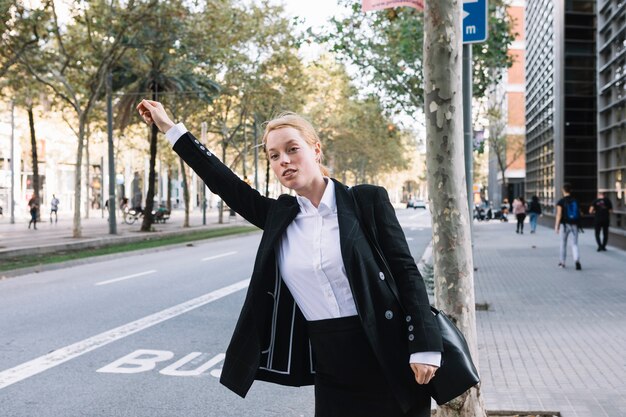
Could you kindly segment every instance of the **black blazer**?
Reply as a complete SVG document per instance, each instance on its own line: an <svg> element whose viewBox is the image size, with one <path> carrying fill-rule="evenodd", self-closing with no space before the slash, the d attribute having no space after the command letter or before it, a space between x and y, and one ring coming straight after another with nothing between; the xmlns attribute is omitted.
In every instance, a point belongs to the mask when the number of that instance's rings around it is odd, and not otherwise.
<svg viewBox="0 0 626 417"><path fill-rule="evenodd" d="M276 247L289 224L296 216L299 210L296 197L282 194L277 200L264 197L238 177L195 138L189 132L176 141L174 149L205 182L210 189L224 200L226 204L263 231L247 295L237 324L227 351L220 382L244 398L255 379L293 386L312 385L314 380L315 365L307 332L306 321L281 277L276 260ZM346 186L333 179L335 183L337 209L342 257L363 329L402 408L408 410L414 403L416 396L428 396L427 388L416 383L408 362L410 353L425 351L442 351L441 335L431 312L425 286L410 252L403 232L384 188L370 185L358 185L360 206L364 222L375 227L378 240L395 280L406 315L390 289L383 267L378 265L354 212L354 204Z"/></svg>

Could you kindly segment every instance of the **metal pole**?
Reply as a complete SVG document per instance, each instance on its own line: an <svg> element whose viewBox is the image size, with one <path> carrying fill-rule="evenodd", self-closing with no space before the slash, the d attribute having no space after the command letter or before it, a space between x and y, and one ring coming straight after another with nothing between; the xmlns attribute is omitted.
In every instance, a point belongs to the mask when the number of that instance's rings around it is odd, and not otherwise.
<svg viewBox="0 0 626 417"><path fill-rule="evenodd" d="M112 75L110 72L107 76L106 88L107 102L107 116L108 150L109 189L109 234L117 234L116 223L116 206L115 189L116 185L115 176L114 153L113 136L112 113Z"/></svg>
<svg viewBox="0 0 626 417"><path fill-rule="evenodd" d="M202 224L206 226L206 210L207 206L206 195L206 185L203 181L202 184ZM206 122L202 122L201 127L201 133L202 143L206 145L206 141L208 125Z"/></svg>
<svg viewBox="0 0 626 417"><path fill-rule="evenodd" d="M470 224L473 217L473 144L472 107L472 86L473 82L472 75L472 44L463 44L462 74L463 90L463 110L464 142L465 168Z"/></svg>
<svg viewBox="0 0 626 417"><path fill-rule="evenodd" d="M14 203L15 195L15 164L14 159L15 153L14 144L15 136L14 115L14 111L15 105L13 99L11 102L11 154L10 158L11 164L11 180L10 203L10 223L15 225L15 201Z"/></svg>

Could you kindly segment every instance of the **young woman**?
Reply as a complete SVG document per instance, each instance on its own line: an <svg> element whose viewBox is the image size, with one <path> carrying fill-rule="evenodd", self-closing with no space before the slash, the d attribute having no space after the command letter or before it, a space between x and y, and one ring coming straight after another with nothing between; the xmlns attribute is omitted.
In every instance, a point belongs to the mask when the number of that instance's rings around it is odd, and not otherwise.
<svg viewBox="0 0 626 417"><path fill-rule="evenodd" d="M389 265L401 300L396 299L383 266L378 264L356 216L354 201L348 187L329 177L322 163L322 146L313 126L302 117L288 112L268 122L263 137L266 153L273 171L282 184L295 192L296 196L283 195L276 199L265 198L236 176L180 124L174 125L159 102L144 100L136 107L147 124L155 123L173 145L174 149L225 203L263 231L247 296L227 351L220 382L244 398L255 379L293 386L315 385L315 416L320 417L425 417L430 415L430 396L426 385L433 377L440 363L442 347L441 335L431 312L424 284L407 245L406 240L385 190L374 186L359 186L361 216L375 224L378 240Z"/></svg>

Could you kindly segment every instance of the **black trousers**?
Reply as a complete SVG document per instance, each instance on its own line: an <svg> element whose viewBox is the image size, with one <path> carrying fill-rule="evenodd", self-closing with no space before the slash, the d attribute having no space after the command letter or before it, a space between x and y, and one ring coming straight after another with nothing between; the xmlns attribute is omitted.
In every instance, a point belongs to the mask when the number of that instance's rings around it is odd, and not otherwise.
<svg viewBox="0 0 626 417"><path fill-rule="evenodd" d="M524 222L526 215L525 213L519 213L521 214L516 214L517 223L516 227L516 231L521 232L523 232L524 224Z"/></svg>
<svg viewBox="0 0 626 417"><path fill-rule="evenodd" d="M607 222L605 223L596 223L595 226L595 238L599 248L605 248L607 243L608 243L608 235L609 223ZM601 239L600 235L602 231L602 237Z"/></svg>
<svg viewBox="0 0 626 417"><path fill-rule="evenodd" d="M307 323L315 361L315 417L430 417L430 399L415 404L407 414L402 411L388 385L386 379L363 331L357 315L344 318L313 321ZM407 367L409 367L409 361L407 356Z"/></svg>

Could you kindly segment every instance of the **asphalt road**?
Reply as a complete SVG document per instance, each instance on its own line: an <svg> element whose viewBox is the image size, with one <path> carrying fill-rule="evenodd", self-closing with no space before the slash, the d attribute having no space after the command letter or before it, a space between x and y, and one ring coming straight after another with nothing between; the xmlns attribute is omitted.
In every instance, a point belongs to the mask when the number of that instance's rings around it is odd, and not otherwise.
<svg viewBox="0 0 626 417"><path fill-rule="evenodd" d="M195 417L254 416L313 417L313 391L311 387L291 388L256 381L246 399L242 399L219 384L218 379L224 353L242 305L260 234L205 241L188 246L7 279L0 282L0 417L102 417L125 416L131 417L176 416ZM418 261L430 239L430 217L425 209L397 211L414 256Z"/></svg>

